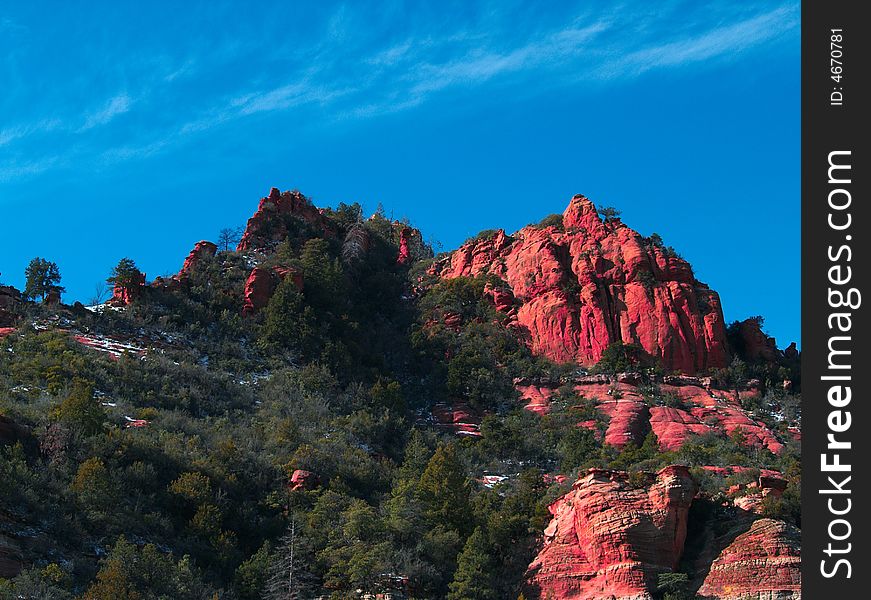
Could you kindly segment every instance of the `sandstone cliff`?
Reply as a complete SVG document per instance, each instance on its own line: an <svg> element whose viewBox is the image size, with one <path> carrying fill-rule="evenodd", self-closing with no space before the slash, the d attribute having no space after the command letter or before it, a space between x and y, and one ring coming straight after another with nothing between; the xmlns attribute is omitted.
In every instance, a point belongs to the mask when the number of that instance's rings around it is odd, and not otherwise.
<svg viewBox="0 0 871 600"><path fill-rule="evenodd" d="M660 359L666 369L690 373L728 365L730 356L719 295L695 278L690 265L657 239L646 239L616 219L602 219L592 202L580 194L574 197L558 223L543 227L530 225L509 236L502 230L469 242L433 266L430 272L445 278L493 273L509 286L497 300L501 310L517 310L512 316L528 334L533 351L559 362L575 362L582 365L594 365L608 345L617 341L640 344L648 353Z"/></svg>

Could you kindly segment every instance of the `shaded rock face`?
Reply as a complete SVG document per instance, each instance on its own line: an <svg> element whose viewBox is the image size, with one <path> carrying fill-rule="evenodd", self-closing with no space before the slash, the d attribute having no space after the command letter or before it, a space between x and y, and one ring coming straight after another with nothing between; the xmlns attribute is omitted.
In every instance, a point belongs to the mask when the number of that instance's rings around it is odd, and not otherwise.
<svg viewBox="0 0 871 600"><path fill-rule="evenodd" d="M194 247L185 260L182 268L177 277L180 280L186 278L203 258L207 258L215 256L217 252L217 245L208 241L201 241L196 243Z"/></svg>
<svg viewBox="0 0 871 600"><path fill-rule="evenodd" d="M518 304L516 322L528 331L532 350L555 361L594 365L608 345L617 341L640 344L649 354L659 358L666 369L689 373L728 365L730 357L719 295L695 278L689 264L660 245L646 239L617 220L603 221L592 202L580 195L574 197L562 217L562 227L527 227L508 237L502 229L482 239L470 241L432 267L431 273L447 278L490 273L505 280Z"/></svg>
<svg viewBox="0 0 871 600"><path fill-rule="evenodd" d="M21 301L21 294L17 289L11 286L0 285L0 328L9 328L13 326L16 319L17 311Z"/></svg>
<svg viewBox="0 0 871 600"><path fill-rule="evenodd" d="M242 315L251 315L265 307L268 303L279 283L289 277L297 288L301 290L303 286L302 272L294 268L277 266L272 268L254 267L245 283Z"/></svg>
<svg viewBox="0 0 871 600"><path fill-rule="evenodd" d="M549 506L553 518L544 533L544 546L528 569L527 582L530 596L558 600L611 600L615 598L652 599L651 590L655 589L658 574L671 571L678 566L686 539L688 511L698 487L686 467L672 466L653 474L643 474L644 482L630 482L628 473L594 469L575 483L571 491Z"/></svg>
<svg viewBox="0 0 871 600"><path fill-rule="evenodd" d="M20 545L13 539L0 533L0 578L9 579L16 577L22 570L24 566L22 558Z"/></svg>
<svg viewBox="0 0 871 600"><path fill-rule="evenodd" d="M26 446L30 446L34 443L29 428L21 425L6 416L0 415L0 446L13 445L17 443L21 443Z"/></svg>
<svg viewBox="0 0 871 600"><path fill-rule="evenodd" d="M750 318L743 321L738 324L739 343L742 347L742 353L747 361L763 361L773 363L777 363L783 358L783 354L777 347L775 339L767 335L763 332L757 319ZM795 350L794 343L791 349Z"/></svg>
<svg viewBox="0 0 871 600"><path fill-rule="evenodd" d="M714 547L724 546L708 568L703 570L706 574L702 584L697 593L698 597L725 600L797 600L801 598L801 568L800 546L801 538L799 530L791 525L771 519L757 519L748 526L739 523L714 543Z"/></svg>
<svg viewBox="0 0 871 600"><path fill-rule="evenodd" d="M295 237L297 232L293 230L301 223L309 226L323 234L330 236L335 234L333 226L317 207L312 204L310 200L297 191L280 192L277 188L272 188L269 195L261 199L256 213L248 220L246 228L237 247L237 251L269 250L288 237Z"/></svg>

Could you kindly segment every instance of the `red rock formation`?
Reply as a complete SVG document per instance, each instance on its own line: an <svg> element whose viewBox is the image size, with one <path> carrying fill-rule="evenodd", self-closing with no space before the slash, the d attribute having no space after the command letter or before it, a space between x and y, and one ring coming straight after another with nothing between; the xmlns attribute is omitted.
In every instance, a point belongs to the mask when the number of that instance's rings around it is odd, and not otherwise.
<svg viewBox="0 0 871 600"><path fill-rule="evenodd" d="M320 482L318 475L310 471L298 469L292 473L290 480L290 488L292 491L309 490L316 488Z"/></svg>
<svg viewBox="0 0 871 600"><path fill-rule="evenodd" d="M265 307L268 303L279 283L286 278L290 278L295 286L301 290L303 286L303 280L302 273L297 269L290 267L276 266L271 269L256 267L252 270L245 284L244 295L243 315L251 315Z"/></svg>
<svg viewBox="0 0 871 600"><path fill-rule="evenodd" d="M619 374L616 383L610 383L607 375L580 376L573 381L574 392L595 403L596 407L607 419L606 443L621 448L630 442L640 445L651 428L663 450L677 450L692 436L712 432L723 437L740 431L748 445L778 454L784 450L784 445L764 423L755 420L742 409L734 390L722 390L711 387L710 379L704 378L665 376L659 386L660 393L670 395L679 400L681 407L648 406L639 386L642 382ZM517 379L514 383L526 408L538 414L548 414L550 401L559 384ZM744 398L760 393L758 389L745 389L739 393Z"/></svg>
<svg viewBox="0 0 871 600"><path fill-rule="evenodd" d="M411 228L405 227L400 231L399 244L399 252L397 258L397 264L403 265L408 263L411 259L409 243L413 232L412 232Z"/></svg>
<svg viewBox="0 0 871 600"><path fill-rule="evenodd" d="M538 414L547 414L550 410L549 403L550 399L554 393L554 389L548 386L516 384L515 387L520 394L522 400L526 402L525 408Z"/></svg>
<svg viewBox="0 0 871 600"><path fill-rule="evenodd" d="M734 531L722 536L727 540L734 538L720 553L713 562L698 592L699 597L723 600L754 599L777 599L788 600L801 598L801 582L800 533L795 527L772 519L758 519L748 529L736 537ZM746 526L739 525L740 530Z"/></svg>
<svg viewBox="0 0 871 600"><path fill-rule="evenodd" d="M269 250L293 233L288 227L287 217L293 217L307 224L320 233L331 236L336 234L333 225L307 198L297 191L280 192L277 188L272 188L269 195L261 199L256 213L248 220L246 229L237 247L237 251Z"/></svg>
<svg viewBox="0 0 871 600"><path fill-rule="evenodd" d="M185 260L182 268L177 277L180 280L186 278L192 271L195 267L197 263L205 257L212 257L216 255L217 251L217 245L208 241L201 241L196 243L194 247Z"/></svg>
<svg viewBox="0 0 871 600"><path fill-rule="evenodd" d="M712 428L700 422L696 417L682 409L665 407L650 407L650 422L652 429L658 440L661 448L668 451L680 448L688 437L694 434L700 435L710 432Z"/></svg>
<svg viewBox="0 0 871 600"><path fill-rule="evenodd" d="M510 288L493 286L489 282L485 287L484 294L491 299L496 309L501 312L509 314L514 314L514 295Z"/></svg>
<svg viewBox="0 0 871 600"><path fill-rule="evenodd" d="M109 301L110 304L117 306L127 306L140 296L146 284L146 275L139 271L133 281L126 285L114 284L112 297Z"/></svg>
<svg viewBox="0 0 871 600"><path fill-rule="evenodd" d="M654 589L658 574L670 571L678 566L686 539L688 510L698 488L686 467L670 466L655 474L644 474L641 482L630 481L628 473L594 469L575 483L571 491L549 506L553 518L544 533L544 546L527 570L527 582L532 596L557 600L601 600L650 598L649 590Z"/></svg>
<svg viewBox="0 0 871 600"><path fill-rule="evenodd" d="M605 435L605 443L621 448L630 442L641 446L649 429L650 412L646 404L642 401L631 399L617 399L602 402L598 407L609 419L608 425Z"/></svg>
<svg viewBox="0 0 871 600"><path fill-rule="evenodd" d="M769 497L780 498L788 485L788 481L779 473L766 470L756 480L746 485L738 485L736 490L730 490L730 494L734 495L733 504L742 510L762 514L764 500Z"/></svg>
<svg viewBox="0 0 871 600"><path fill-rule="evenodd" d="M740 337L740 342L743 347L743 354L746 359L750 361L760 361L776 363L782 358L783 354L777 347L776 342L774 338L766 335L762 330L758 319L751 318L743 321L738 325L738 333Z"/></svg>
<svg viewBox="0 0 871 600"><path fill-rule="evenodd" d="M559 362L574 362L592 366L611 342L639 343L648 353L661 359L666 369L688 373L728 365L729 355L719 295L695 279L689 264L617 221L602 221L593 203L582 196L575 196L563 215L563 228L529 226L508 237L502 230L467 243L433 266L431 272L446 278L491 273L505 280L520 305L515 316L519 325L528 330L532 350Z"/></svg>
<svg viewBox="0 0 871 600"><path fill-rule="evenodd" d="M431 412L436 425L444 429L451 431L455 434L476 437L480 436L480 425L482 417L476 413L467 405L463 403L457 403L453 405L438 404L433 407Z"/></svg>

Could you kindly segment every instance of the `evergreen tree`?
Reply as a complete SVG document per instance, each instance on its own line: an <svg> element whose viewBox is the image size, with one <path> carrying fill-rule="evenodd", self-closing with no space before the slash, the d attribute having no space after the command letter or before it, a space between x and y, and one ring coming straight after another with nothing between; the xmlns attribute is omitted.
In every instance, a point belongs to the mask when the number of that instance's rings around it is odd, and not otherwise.
<svg viewBox="0 0 871 600"><path fill-rule="evenodd" d="M144 597L136 590L129 571L137 561L135 545L127 541L125 537L121 535L97 575L95 583L89 587L82 600L139 600Z"/></svg>
<svg viewBox="0 0 871 600"><path fill-rule="evenodd" d="M124 290L128 298L137 295L140 287L144 282L144 275L138 268L133 260L125 257L121 259L117 265L112 270L109 277L107 279L107 283L114 288Z"/></svg>
<svg viewBox="0 0 871 600"><path fill-rule="evenodd" d="M58 420L87 435L93 435L100 432L106 419L106 413L98 400L94 396L93 383L77 377L73 382L71 390L68 395L53 412L53 416Z"/></svg>
<svg viewBox="0 0 871 600"><path fill-rule="evenodd" d="M25 270L26 283L24 293L25 297L33 300L38 299L44 301L53 293L60 294L66 290L60 285L61 277L57 264L42 258L36 257L30 261Z"/></svg>
<svg viewBox="0 0 871 600"><path fill-rule="evenodd" d="M464 466L459 460L453 444L439 446L427 465L421 477L418 490L426 510L425 514L431 523L439 524L462 533L467 533L470 523L470 492Z"/></svg>
<svg viewBox="0 0 871 600"><path fill-rule="evenodd" d="M601 207L598 211L600 216L606 221L616 220L621 215L621 211L613 207Z"/></svg>
<svg viewBox="0 0 871 600"><path fill-rule="evenodd" d="M490 546L486 535L482 527L477 527L467 541L458 559L458 566L449 588L448 600L493 600L497 599L493 560L490 554Z"/></svg>

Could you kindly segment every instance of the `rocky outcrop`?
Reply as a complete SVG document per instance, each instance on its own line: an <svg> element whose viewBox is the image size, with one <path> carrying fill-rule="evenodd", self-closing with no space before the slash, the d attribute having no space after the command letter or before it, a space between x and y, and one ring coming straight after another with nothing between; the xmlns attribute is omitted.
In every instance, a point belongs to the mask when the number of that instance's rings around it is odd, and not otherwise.
<svg viewBox="0 0 871 600"><path fill-rule="evenodd" d="M182 280L188 277L199 262L206 258L214 257L217 252L217 245L208 241L201 241L196 243L186 259L181 270L177 275L177 279Z"/></svg>
<svg viewBox="0 0 871 600"><path fill-rule="evenodd" d="M244 294L243 315L251 315L265 307L268 303L279 283L288 277L300 291L303 287L303 277L300 270L290 267L276 266L271 268L255 267L251 272L245 283Z"/></svg>
<svg viewBox="0 0 871 600"><path fill-rule="evenodd" d="M777 348L776 340L762 332L759 318L749 318L739 323L737 327L739 339L737 340L738 350L745 359L752 362L760 361L777 364L785 355ZM793 344L792 351L796 350Z"/></svg>
<svg viewBox="0 0 871 600"><path fill-rule="evenodd" d="M643 443L645 437L650 429L650 414L648 406L643 401L627 398L611 400L604 400L598 407L600 411L606 415L608 423L604 439L606 443L616 447L621 448L630 443L639 446Z"/></svg>
<svg viewBox="0 0 871 600"><path fill-rule="evenodd" d="M678 566L686 539L688 510L698 488L686 467L670 466L655 474L643 473L637 481L624 472L593 469L575 483L571 491L549 506L553 518L544 533L544 546L527 570L527 583L532 597L551 598L555 600L612 600L616 598L650 599L658 574L671 571Z"/></svg>
<svg viewBox="0 0 871 600"><path fill-rule="evenodd" d="M509 236L501 230L480 236L434 264L430 273L446 278L492 274L505 281L518 305L515 322L527 331L532 350L559 362L575 362L582 365L596 364L607 345L619 341L638 344L661 361L666 369L689 373L727 365L730 357L719 296L695 278L690 265L658 240L646 239L617 220L603 220L592 202L581 195L575 196L562 216L562 226L539 227L529 226Z"/></svg>
<svg viewBox="0 0 871 600"><path fill-rule="evenodd" d="M708 568L702 584L696 597L723 600L797 600L801 598L801 582L800 533L794 526L771 519L758 519L748 526L739 523L718 539L716 544L725 545Z"/></svg>
<svg viewBox="0 0 871 600"><path fill-rule="evenodd" d="M302 233L299 228L306 227L320 235L332 236L336 233L333 225L318 208L313 205L310 200L297 191L280 192L277 188L272 188L269 195L261 199L256 213L248 220L246 228L236 250L242 252L257 250L270 250L288 237L296 237Z"/></svg>
<svg viewBox="0 0 871 600"><path fill-rule="evenodd" d="M289 486L292 491L297 491L310 490L314 489L320 485L320 479L316 473L307 470L297 469L292 473Z"/></svg>
<svg viewBox="0 0 871 600"><path fill-rule="evenodd" d="M452 405L442 404L436 404L431 411L432 417L435 425L441 429L452 432L457 435L477 437L481 436L480 429L480 424L482 420L482 416L478 414L465 403L458 402Z"/></svg>
<svg viewBox="0 0 871 600"><path fill-rule="evenodd" d="M795 527L780 521L760 517L752 512L729 505L713 510L689 512L699 488L686 467L669 466L654 474L591 469L549 507L552 519L544 532L543 546L527 570L526 579L527 597L561 600L654 600L660 574L689 568L694 577L688 583L696 597L711 600L791 600L800 598L800 534ZM755 485L769 490L785 488L785 482L773 471L763 471ZM712 472L722 476L743 472L743 467L711 467ZM696 531L688 539L688 526Z"/></svg>
<svg viewBox="0 0 871 600"><path fill-rule="evenodd" d="M411 261L411 256L410 243L413 232L411 228L405 227L400 231L399 240L399 250L397 258L397 264L404 265Z"/></svg>
<svg viewBox="0 0 871 600"><path fill-rule="evenodd" d="M17 316L18 309L22 301L21 294L17 289L11 286L0 285L0 328L10 328L14 326Z"/></svg>
<svg viewBox="0 0 871 600"><path fill-rule="evenodd" d="M113 286L113 292L112 297L108 303L115 306L128 306L141 296L146 284L146 274L140 271L132 279L129 283L123 285L118 283Z"/></svg>
<svg viewBox="0 0 871 600"><path fill-rule="evenodd" d="M613 383L608 375L579 376L570 382L576 394L594 405L604 418L607 428L604 439L607 444L620 448L629 443L640 445L651 429L664 451L678 450L692 436L713 433L722 437L740 434L745 444L779 454L786 448L777 435L762 422L756 420L743 409L734 390L724 390L713 387L709 378L666 376L654 382L658 388L659 399L644 396L642 382L625 374L618 374ZM550 409L550 402L560 384L555 382L534 382L517 379L514 383L526 408L538 414L547 414ZM759 394L759 388L751 387L740 391L741 398L749 398ZM667 396L674 405L655 405Z"/></svg>

